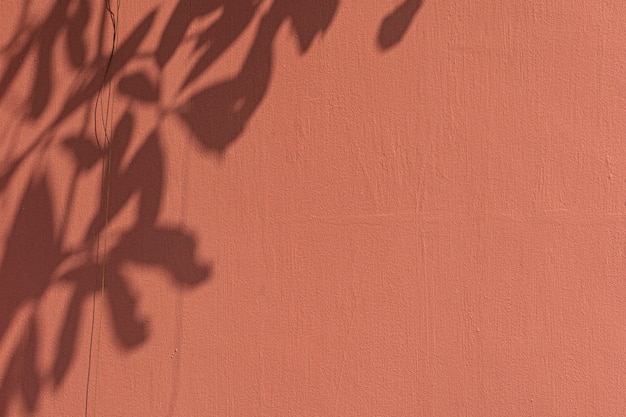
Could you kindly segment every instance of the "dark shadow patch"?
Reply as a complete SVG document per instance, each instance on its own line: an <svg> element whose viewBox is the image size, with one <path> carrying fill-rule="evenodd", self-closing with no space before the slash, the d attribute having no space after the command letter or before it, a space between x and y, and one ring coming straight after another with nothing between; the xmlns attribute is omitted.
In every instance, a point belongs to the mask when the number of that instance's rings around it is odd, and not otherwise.
<svg viewBox="0 0 626 417"><path fill-rule="evenodd" d="M33 144L17 157L3 163L4 169L0 170L0 196L8 192L19 178L25 191L5 242L6 248L0 259L0 342L5 341L6 332L20 307L34 305L29 323L0 380L0 417L5 416L13 398L21 398L26 411L35 411L44 384L57 388L63 383L75 360L85 305L93 306L94 294L98 294L105 264L105 304L113 325L115 340L125 349L137 348L149 338L148 319L137 312L141 294L131 289L128 265L161 269L178 289L191 289L212 277L213 264L198 261L196 234L181 227L161 224L158 220L162 206L166 172L160 119L146 137L139 137L136 126L137 112L150 106L160 111L163 71L181 45L191 39L198 57L181 76L181 88L174 93L176 106L168 111L188 127L201 152L221 154L239 137L265 97L272 76L274 43L280 26L289 23L301 54L307 53L316 37L328 29L337 11L339 0L308 2L301 0L274 0L261 17L260 0L179 0L161 33L155 33L155 19L158 9L153 9L127 33L111 60L105 33L109 33L110 15L105 7L94 7L90 0L56 0L38 25L28 20L30 1L25 0L21 18L10 45L0 51L4 66L0 75L0 100L6 99L6 94L27 62L34 62L34 81L26 93L25 122L46 133L30 139ZM36 305L59 281L72 288L57 341L52 369L44 372L37 367L40 322ZM54 145L65 151L74 169L67 195L53 195L48 181L53 168L38 167L38 174L24 180L17 173L25 162L46 153ZM214 64L241 36L258 16L260 23L239 71L229 79L208 85L197 85ZM94 104L102 88L109 87L111 78L118 79L115 92L130 98L107 142L102 141L100 106L94 116ZM98 207L92 213L72 213L71 208L79 198L77 183L96 169L103 173L103 183L88 197L98 199ZM110 243L103 260L102 245L107 226L131 204L139 204L137 218ZM72 216L80 216L90 225L77 248L65 249L62 243ZM68 88L54 84L53 73L56 63L63 59L75 70L75 78L66 96L57 96ZM215 20L197 33L190 34L191 24L216 12ZM153 52L143 54L145 42L151 36L161 40ZM62 199L69 212L53 217L53 196L56 204ZM68 134L67 127L78 116L84 120L80 130ZM90 25L98 25L96 39L88 39L87 30ZM88 48L96 44L96 52L91 54Z"/></svg>
<svg viewBox="0 0 626 417"><path fill-rule="evenodd" d="M415 15L423 3L423 0L407 0L387 16L381 24L377 39L379 48L383 50L389 49L399 43L405 35Z"/></svg>

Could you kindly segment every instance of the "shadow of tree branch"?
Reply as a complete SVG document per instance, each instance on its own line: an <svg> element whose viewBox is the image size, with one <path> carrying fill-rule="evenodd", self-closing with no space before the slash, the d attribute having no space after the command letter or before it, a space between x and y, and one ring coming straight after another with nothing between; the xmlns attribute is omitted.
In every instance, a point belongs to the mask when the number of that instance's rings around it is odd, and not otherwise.
<svg viewBox="0 0 626 417"><path fill-rule="evenodd" d="M158 121L148 136L139 135L135 121L137 112L159 107L162 73L188 34L193 22L217 11L221 14L210 26L192 36L200 56L183 76L178 97L190 97L171 110L186 125L203 151L221 153L238 138L264 98L272 75L273 47L279 28L286 22L292 25L302 54L306 53L316 36L328 29L337 10L339 0L308 2L301 0L178 1L163 30L159 32L155 25L157 9L152 10L132 28L115 53L105 81L108 52L105 39L106 9L88 0L56 0L40 22L33 25L29 12L35 5L23 0L20 22L8 45L0 53L5 63L0 72L0 103L7 101L7 93L27 67L28 57L35 57L34 77L23 108L24 123L43 128L40 136L32 138L31 146L0 168L0 196L23 189L23 197L16 203L17 213L6 236L4 253L0 254L0 343L6 343L7 331L23 306L34 306L20 341L16 343L0 382L0 416L6 415L10 403L19 396L28 412L36 410L42 387L58 388L67 376L76 355L78 335L84 303L99 291L102 272L106 262L107 304L117 340L127 350L139 346L150 336L146 321L137 312L137 295L131 288L125 266L141 265L159 268L167 274L175 285L190 289L212 276L212 264L197 260L197 237L186 229L160 224L159 216L163 203L165 170L163 140ZM58 337L54 363L50 370L37 367L41 322L36 306L58 282L73 288ZM107 150L98 146L90 126L98 125L90 114L103 83L130 99L115 126L109 159ZM190 89L241 36L258 15L261 21L239 72L230 79L207 86L189 94ZM65 213L64 219L55 218L53 200L66 198L66 208L82 197L76 184L109 162L111 175L102 178L113 190L108 204L104 186L93 191L98 203L96 211ZM25 162L49 152L52 147L61 148L71 161L74 174L68 196L55 195L51 185L55 166L41 167L28 176L16 175ZM107 225L136 200L138 205L136 218L131 225L118 232L103 261L101 237L107 232ZM62 52L78 79L66 94L54 80L55 62L63 59ZM64 236L72 215L88 220L89 226L76 247L67 247ZM129 72L130 65L146 59L155 63L158 70L157 79L136 66ZM64 132L75 123L77 113L85 113L80 131L68 135ZM153 52L139 54L141 47L154 37L161 40ZM88 34L89 22L100 25L96 38ZM130 156L130 143L142 143ZM116 86L109 83L114 78L120 79ZM258 7L264 2L272 4L265 8Z"/></svg>

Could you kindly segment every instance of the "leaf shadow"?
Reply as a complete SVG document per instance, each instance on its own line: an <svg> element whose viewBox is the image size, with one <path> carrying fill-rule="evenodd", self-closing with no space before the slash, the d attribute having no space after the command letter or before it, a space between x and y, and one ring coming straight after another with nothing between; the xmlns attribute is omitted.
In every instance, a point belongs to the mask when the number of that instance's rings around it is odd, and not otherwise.
<svg viewBox="0 0 626 417"><path fill-rule="evenodd" d="M0 197L21 193L0 254L0 343L12 346L0 383L0 417L6 416L12 402L20 398L26 412L35 412L43 389L58 390L75 364L84 312L100 289L101 275L106 274L107 292L103 300L119 346L127 350L139 347L150 338L149 321L138 312L141 295L132 286L127 266L158 268L176 286L190 291L214 275L213 265L198 253L199 242L195 232L160 221L166 177L164 135L158 121L147 135L141 133L136 121L138 112L160 110L164 78L169 62L190 37L199 56L182 75L176 98L184 98L170 112L190 129L192 141L200 145L200 152L221 155L239 138L266 95L272 77L274 45L281 25L289 24L301 55L308 51L316 37L327 31L338 9L339 0L307 2L300 0L271 0L269 7L259 7L265 0L179 0L161 31L155 23L159 8L152 10L129 30L109 63L109 47L105 37L108 13L88 0L56 0L36 25L28 17L33 8L43 6L23 0L22 14L10 44L0 50L5 65L0 69L0 103L7 104L8 92L26 69L29 55L35 58L32 81L27 90L25 106L15 106L25 116L23 124L45 133L30 138L32 146L0 167ZM40 367L40 330L46 323L38 305L59 283L70 289L50 369ZM260 23L252 36L251 45L237 73L229 79L198 87L202 78L257 19ZM110 143L97 143L100 113L92 111L102 87L110 87L129 100L116 122ZM68 194L55 193L55 165L37 167L30 173L21 169L54 149L61 150L71 163ZM78 185L100 169L104 182L89 196L98 202L94 212L67 209L66 213L55 213L55 207L73 207L81 197ZM103 260L102 237L108 230L108 224L124 216L130 206L137 208L133 221L116 235ZM75 76L69 91L54 82L55 62L65 59ZM65 238L72 218L85 219L88 226L78 245L68 247ZM20 311L27 311L28 323L18 341L9 340L7 333ZM211 24L194 34L189 28L212 13L221 13ZM155 38L160 40L155 49L144 53L146 43ZM100 29L95 37L88 28L95 24ZM77 115L83 118L83 125L76 131ZM158 74L146 71L154 63ZM6 134L0 134L1 141L12 140Z"/></svg>
<svg viewBox="0 0 626 417"><path fill-rule="evenodd" d="M422 5L423 0L405 0L401 5L385 17L380 27L377 39L378 47L383 50L389 49L397 45L405 35L415 15Z"/></svg>

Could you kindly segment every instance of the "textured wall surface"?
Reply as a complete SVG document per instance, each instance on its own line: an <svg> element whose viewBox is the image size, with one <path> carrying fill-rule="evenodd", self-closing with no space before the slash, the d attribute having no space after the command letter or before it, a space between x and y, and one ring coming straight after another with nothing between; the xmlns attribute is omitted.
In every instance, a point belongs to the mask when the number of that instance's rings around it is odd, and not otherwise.
<svg viewBox="0 0 626 417"><path fill-rule="evenodd" d="M114 32L103 0L3 1L0 47L0 416L116 416L617 416L626 413L626 7L623 1L576 2L564 1L352 0L120 1L116 51L106 72Z"/></svg>

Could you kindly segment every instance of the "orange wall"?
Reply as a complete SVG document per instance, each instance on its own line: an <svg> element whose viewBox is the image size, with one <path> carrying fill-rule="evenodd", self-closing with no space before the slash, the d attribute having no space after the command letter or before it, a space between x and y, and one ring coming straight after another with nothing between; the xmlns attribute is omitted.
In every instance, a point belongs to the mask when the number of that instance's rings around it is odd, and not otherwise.
<svg viewBox="0 0 626 417"><path fill-rule="evenodd" d="M117 45L102 103L93 113L113 39L103 0L11 1L3 5L0 69L0 417L84 415L125 416L619 416L626 410L626 208L626 53L626 7L623 2L515 1L397 0L120 1ZM102 190L102 163L110 159L111 175ZM107 108L116 127L103 130Z"/></svg>

